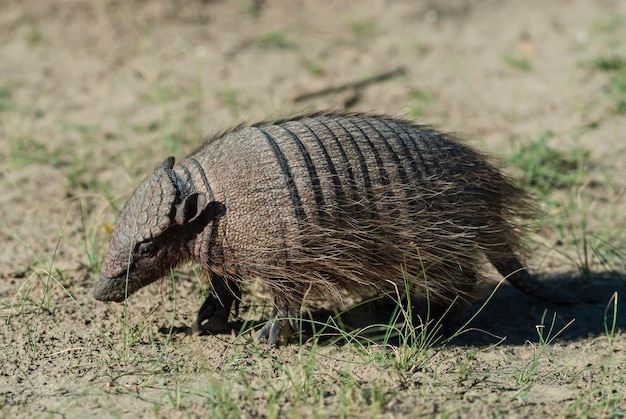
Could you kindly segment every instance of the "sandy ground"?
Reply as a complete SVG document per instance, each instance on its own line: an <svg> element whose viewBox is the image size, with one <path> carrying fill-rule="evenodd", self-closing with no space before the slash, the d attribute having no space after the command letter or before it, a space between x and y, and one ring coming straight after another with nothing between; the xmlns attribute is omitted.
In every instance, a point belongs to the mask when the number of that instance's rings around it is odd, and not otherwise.
<svg viewBox="0 0 626 419"><path fill-rule="evenodd" d="M546 281L583 290L599 298L599 304L551 309L545 322L550 324L554 312L556 331L575 319L550 345L550 355L540 360L550 370L520 394L506 381L532 359L545 306L504 286L471 326L507 338L504 342L484 333L466 334L433 355L437 370L419 369L402 385L395 376L380 378L380 370L360 363L350 345L324 347L319 369L343 369L350 364L365 387L373 382L389 389L389 398L375 415L392 416L445 414L464 415L562 416L586 413L585 406L612 400L594 415L625 413L624 381L626 312L619 306L614 340L607 339L603 318L612 291L623 291L625 278L626 101L623 110L617 105L626 88L614 84L615 73L586 65L599 57L626 57L626 3L621 1L366 1L92 1L58 0L38 2L0 1L0 254L0 416L196 416L213 406L205 396L190 394L179 405L167 398L180 381L214 383L229 375L233 400L239 400L235 416L315 414L310 408L294 405L271 411L266 396L255 377L246 377L246 357L234 363L233 353L246 355L235 335L191 337L182 332L190 325L202 300L201 287L192 273L183 273L176 284L144 288L128 302L129 330L120 324L124 306L93 301L92 290L115 216L138 182L167 155L183 156L198 146L204 137L240 123L322 109L345 109L404 116L457 133L474 145L501 156L551 131L551 145L559 150L588 149L588 180L571 191L555 191L557 205L547 211L571 219L571 236L565 237L547 224L533 240L530 267ZM445 393L466 363L491 378ZM266 348L269 358L288 364L304 352L297 344L282 348ZM578 267L585 259L583 237L591 237L612 255L589 251L589 275L582 275ZM338 415L339 394L329 394L318 406L320 415ZM278 370L267 371L272 380L285 380ZM235 380L241 361L241 382ZM371 414L357 408L351 414ZM166 333L172 324L178 333Z"/></svg>

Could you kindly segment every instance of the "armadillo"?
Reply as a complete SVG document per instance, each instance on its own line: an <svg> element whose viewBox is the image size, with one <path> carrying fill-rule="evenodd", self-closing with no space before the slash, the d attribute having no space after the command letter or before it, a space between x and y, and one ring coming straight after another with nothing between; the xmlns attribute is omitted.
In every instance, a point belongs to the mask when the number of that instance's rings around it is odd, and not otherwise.
<svg viewBox="0 0 626 419"><path fill-rule="evenodd" d="M523 247L525 221L533 212L533 200L481 154L450 135L400 119L373 115L318 113L234 129L210 139L178 164L170 156L139 185L118 218L94 293L97 300L118 302L167 274L183 261L194 260L207 274L212 289L198 313L196 323L205 331L216 333L226 329L232 305L241 301L241 282L257 278L273 298L273 315L256 335L275 344L279 335L297 327L297 318L304 300L311 298L340 301L347 295L388 295L404 289L406 278L411 278L410 296L425 297L440 307L468 305L478 297L480 285L486 280L485 264L487 260L518 289L537 299L558 301L568 297L532 278L519 260Z"/></svg>

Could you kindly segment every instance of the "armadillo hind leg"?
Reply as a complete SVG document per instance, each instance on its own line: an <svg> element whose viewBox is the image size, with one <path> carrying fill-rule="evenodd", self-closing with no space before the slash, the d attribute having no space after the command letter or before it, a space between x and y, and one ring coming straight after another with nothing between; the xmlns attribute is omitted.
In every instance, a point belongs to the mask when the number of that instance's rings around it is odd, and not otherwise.
<svg viewBox="0 0 626 419"><path fill-rule="evenodd" d="M211 284L212 290L200 308L192 329L194 333L201 334L206 332L211 333L217 333L225 331L228 325L228 318L234 301L237 310L241 297L240 290L236 283L216 275L211 280Z"/></svg>
<svg viewBox="0 0 626 419"><path fill-rule="evenodd" d="M276 345L279 338L286 338L293 332L299 333L298 310L287 308L275 308L272 316L256 334L256 340L267 340L268 343L272 345Z"/></svg>

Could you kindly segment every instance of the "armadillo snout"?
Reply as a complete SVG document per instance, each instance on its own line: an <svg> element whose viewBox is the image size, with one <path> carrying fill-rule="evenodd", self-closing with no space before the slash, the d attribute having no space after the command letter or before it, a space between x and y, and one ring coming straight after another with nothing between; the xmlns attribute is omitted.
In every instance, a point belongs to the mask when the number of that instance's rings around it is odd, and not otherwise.
<svg viewBox="0 0 626 419"><path fill-rule="evenodd" d="M101 275L94 289L94 297L100 301L109 301L120 302L124 301L127 295L130 295L131 290L126 291L125 283L126 281L122 278L108 278Z"/></svg>

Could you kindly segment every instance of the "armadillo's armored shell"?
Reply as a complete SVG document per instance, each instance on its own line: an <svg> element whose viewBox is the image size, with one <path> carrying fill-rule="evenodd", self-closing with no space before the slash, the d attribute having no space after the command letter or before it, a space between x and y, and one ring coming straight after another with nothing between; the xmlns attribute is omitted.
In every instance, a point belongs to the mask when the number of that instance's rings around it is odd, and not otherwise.
<svg viewBox="0 0 626 419"><path fill-rule="evenodd" d="M381 290L393 291L402 286L405 269L413 277L422 277L421 284L415 285L415 293L425 293L424 272L428 271L430 295L452 301L457 295L471 297L476 283L482 278L485 253L492 260L509 257L511 248L519 248L518 230L512 219L528 210L526 195L514 186L480 154L441 133L398 120L360 115L314 115L270 124L262 124L229 132L210 141L173 168L180 178L194 182L196 189L226 207L226 214L212 240L196 241L193 252L200 261L221 273L233 273L233 279L250 276L260 277L276 296L296 302L305 295L326 298L339 295L342 290L369 293Z"/></svg>

